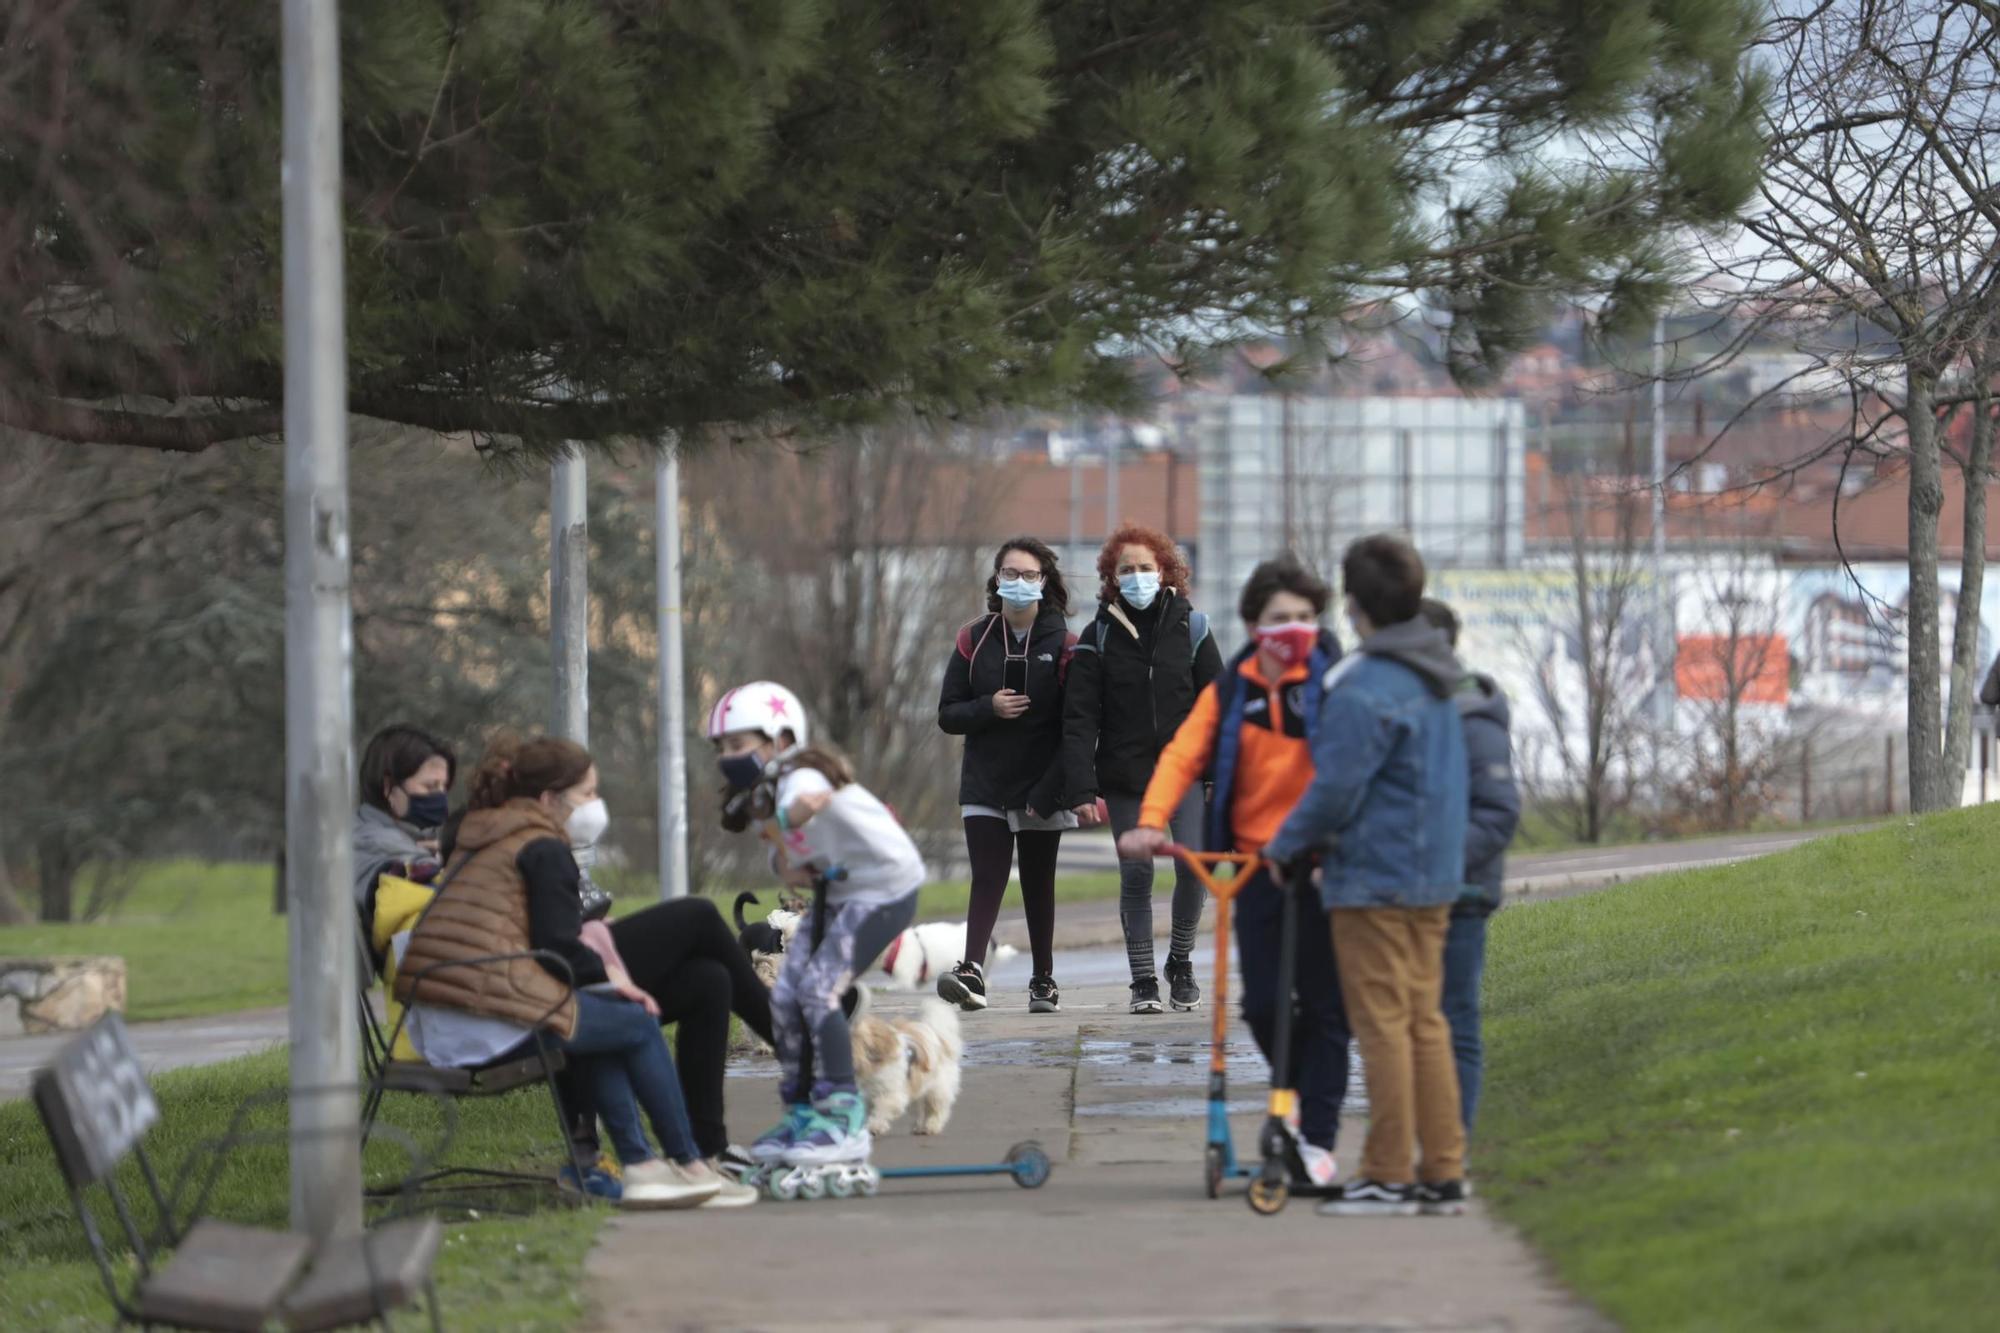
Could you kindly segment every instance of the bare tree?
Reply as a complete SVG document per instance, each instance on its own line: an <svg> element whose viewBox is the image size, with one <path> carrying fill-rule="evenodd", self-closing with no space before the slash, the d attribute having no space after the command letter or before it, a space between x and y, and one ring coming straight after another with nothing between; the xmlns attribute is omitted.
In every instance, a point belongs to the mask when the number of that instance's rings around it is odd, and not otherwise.
<svg viewBox="0 0 2000 1333"><path fill-rule="evenodd" d="M1899 455L1908 474L1909 654L1908 736L1911 808L1926 811L1956 804L1969 750L1970 710L1979 665L1973 659L1985 553L1985 490L1991 471L1993 341L2000 316L2000 170L1992 156L2000 142L2000 11L1982 0L1829 0L1808 6L1784 4L1767 25L1762 44L1776 81L1765 181L1746 225L1752 244L1728 256L1721 269L1746 294L1743 307L1754 315L1735 346L1777 328L1810 356L1814 372L1834 372L1847 384L1854 409L1850 430L1781 473L1859 454ZM1947 701L1942 695L1938 564L1945 460L1957 464L1966 480L1960 586ZM1949 426L1957 410L1970 415L1964 449L1948 446Z"/></svg>
<svg viewBox="0 0 2000 1333"><path fill-rule="evenodd" d="M1520 647L1536 663L1530 683L1531 700L1546 720L1551 763L1524 763L1524 773L1554 767L1558 783L1530 780L1534 804L1555 816L1579 842L1599 842L1613 817L1630 809L1645 769L1646 705L1655 684L1654 636L1645 614L1654 601L1652 578L1640 556L1639 515L1644 495L1625 485L1606 489L1593 503L1580 479L1567 498L1569 540L1561 608L1546 624L1520 627L1521 634L1541 637Z"/></svg>
<svg viewBox="0 0 2000 1333"><path fill-rule="evenodd" d="M1691 576L1705 633L1682 635L1677 646L1676 671L1679 694L1694 716L1674 776L1676 817L1698 831L1724 831L1742 829L1770 811L1778 796L1778 781L1789 766L1790 749L1782 715L1788 691L1789 659L1785 652L1776 576L1741 548L1704 565Z"/></svg>
<svg viewBox="0 0 2000 1333"><path fill-rule="evenodd" d="M691 465L689 493L697 507L694 539L706 553L700 593L690 593L693 687L705 702L741 679L783 680L801 695L821 736L850 753L864 782L894 805L911 830L925 839L956 826L956 749L935 725L938 678L958 627L982 608L978 497L995 480L994 466L906 430L869 431L818 452L717 452L698 456ZM727 851L705 842L699 808L693 824L711 867ZM703 774L690 790L713 787L712 775Z"/></svg>

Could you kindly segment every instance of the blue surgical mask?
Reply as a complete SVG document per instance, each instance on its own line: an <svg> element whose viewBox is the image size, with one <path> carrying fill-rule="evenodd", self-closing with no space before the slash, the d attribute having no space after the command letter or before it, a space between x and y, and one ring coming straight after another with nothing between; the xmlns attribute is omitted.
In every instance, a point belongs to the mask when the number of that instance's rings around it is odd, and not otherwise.
<svg viewBox="0 0 2000 1333"><path fill-rule="evenodd" d="M1150 606L1160 591L1161 577L1157 571L1140 571L1119 575L1118 584L1121 597L1136 610L1145 610Z"/></svg>
<svg viewBox="0 0 2000 1333"><path fill-rule="evenodd" d="M764 761L753 751L719 757L717 762L721 774L732 790L743 791L755 787L762 777L764 769Z"/></svg>
<svg viewBox="0 0 2000 1333"><path fill-rule="evenodd" d="M416 829L435 829L443 825L449 816L449 798L445 792L424 794L407 794L408 804L405 822Z"/></svg>
<svg viewBox="0 0 2000 1333"><path fill-rule="evenodd" d="M1002 581L997 584L998 595L1006 605L1015 609L1023 609L1034 605L1043 599L1043 588L1040 582L1031 583L1024 580L1016 580L1011 582Z"/></svg>

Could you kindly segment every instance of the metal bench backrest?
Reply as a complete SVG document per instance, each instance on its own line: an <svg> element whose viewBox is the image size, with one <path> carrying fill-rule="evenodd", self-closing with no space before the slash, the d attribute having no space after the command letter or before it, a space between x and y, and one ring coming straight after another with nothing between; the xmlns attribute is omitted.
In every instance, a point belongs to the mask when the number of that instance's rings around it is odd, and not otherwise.
<svg viewBox="0 0 2000 1333"><path fill-rule="evenodd" d="M110 1013L58 1051L53 1064L36 1075L34 1093L67 1180L73 1188L102 1182L160 1119L159 1106L130 1045L121 1016Z"/></svg>
<svg viewBox="0 0 2000 1333"><path fill-rule="evenodd" d="M104 1238L84 1194L91 1185L103 1186L143 1272L151 1270L153 1251L117 1178L117 1168L128 1156L136 1157L153 1204L160 1244L171 1244L173 1222L166 1197L142 1143L148 1131L160 1121L160 1107L132 1049L121 1016L110 1013L58 1050L53 1063L33 1076L32 1097L43 1122L106 1287L122 1310L124 1306L108 1256Z"/></svg>

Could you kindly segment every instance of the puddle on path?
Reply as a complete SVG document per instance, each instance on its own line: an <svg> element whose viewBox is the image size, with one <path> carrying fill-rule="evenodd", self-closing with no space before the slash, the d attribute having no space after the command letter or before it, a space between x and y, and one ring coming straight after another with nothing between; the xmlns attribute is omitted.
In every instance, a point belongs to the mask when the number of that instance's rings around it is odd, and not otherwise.
<svg viewBox="0 0 2000 1333"><path fill-rule="evenodd" d="M1185 1040L1118 1040L1087 1036L1082 1043L1079 1063L1088 1068L1097 1087L1180 1087L1205 1089L1210 1043ZM1231 1040L1225 1048L1226 1075L1231 1092L1263 1088L1269 1067L1253 1042ZM1077 1109L1077 1115L1129 1114L1165 1116L1205 1112L1205 1096L1119 1103ZM1368 1107L1362 1064L1356 1047L1349 1046L1349 1084L1342 1112L1347 1115L1366 1115ZM1262 1109L1262 1100L1242 1106L1232 1097L1230 1111ZM1131 1107L1161 1107L1133 1111Z"/></svg>
<svg viewBox="0 0 2000 1333"><path fill-rule="evenodd" d="M1204 1119L1208 1113L1208 1103L1204 1095L1095 1103L1076 1107L1074 1113L1077 1117L1090 1117ZM1230 1115L1253 1115L1264 1111L1266 1103L1261 1097L1253 1098L1232 1098L1226 1103Z"/></svg>
<svg viewBox="0 0 2000 1333"><path fill-rule="evenodd" d="M1065 1068L1070 1065L1075 1047L1074 1038L1034 1038L969 1041L961 1064L966 1067L992 1066L1038 1068Z"/></svg>

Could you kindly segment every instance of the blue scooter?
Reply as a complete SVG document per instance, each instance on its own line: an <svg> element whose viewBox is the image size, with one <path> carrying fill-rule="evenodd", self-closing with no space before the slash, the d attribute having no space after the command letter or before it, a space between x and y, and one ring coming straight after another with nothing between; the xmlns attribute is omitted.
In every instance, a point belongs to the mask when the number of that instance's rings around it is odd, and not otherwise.
<svg viewBox="0 0 2000 1333"><path fill-rule="evenodd" d="M759 1166L745 1180L774 1200L873 1197L884 1180L1006 1175L1022 1188L1037 1189L1047 1182L1053 1166L1045 1149L1033 1139L1014 1144L1001 1162L881 1168L868 1164L835 1164L823 1166ZM814 873L813 884L811 947L816 949L824 938L826 897L829 885L846 879L847 871L841 866Z"/></svg>

